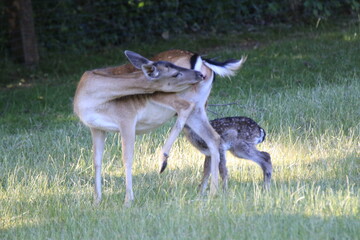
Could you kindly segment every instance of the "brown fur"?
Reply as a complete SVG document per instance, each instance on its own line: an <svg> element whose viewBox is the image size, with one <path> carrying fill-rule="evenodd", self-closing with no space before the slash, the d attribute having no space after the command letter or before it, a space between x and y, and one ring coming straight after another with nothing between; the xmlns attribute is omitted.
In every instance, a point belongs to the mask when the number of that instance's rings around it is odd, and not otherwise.
<svg viewBox="0 0 360 240"><path fill-rule="evenodd" d="M201 75L195 74L192 82L199 82L179 93L168 93L158 92L151 94L146 94L128 96L131 91L136 95L136 91L151 92L156 88L149 87L144 79L136 79L126 78L125 83L122 76L138 76L139 72L125 65L97 70L86 73L80 81L75 97L75 111L83 122L91 128L94 153L95 179L95 192L96 202L101 201L101 166L105 137L105 131L119 131L122 137L122 149L126 178L126 190L125 203L129 205L134 198L132 187L132 166L135 138L135 134L145 133L161 125L177 114L177 121L163 147L161 157L161 162L166 162L171 147L186 123L207 143L212 156L211 169L212 180L210 187L211 194L215 194L218 187L218 174L217 167L219 160L219 153L220 137L212 128L208 121L204 106L211 89L213 77L213 71L203 63L199 56L196 61L203 80L195 79ZM166 60L184 68L190 68L190 58L195 54L185 51L173 50L158 54L154 59ZM177 84L170 80L166 79L157 85L159 91L164 91ZM245 59L237 61L237 69L241 67Z"/></svg>

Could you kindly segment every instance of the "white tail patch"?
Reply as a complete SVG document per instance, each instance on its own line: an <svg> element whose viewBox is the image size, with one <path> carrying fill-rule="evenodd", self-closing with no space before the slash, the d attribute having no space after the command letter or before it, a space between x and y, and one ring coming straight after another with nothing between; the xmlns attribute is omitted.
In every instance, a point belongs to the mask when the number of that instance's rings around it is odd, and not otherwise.
<svg viewBox="0 0 360 240"><path fill-rule="evenodd" d="M247 58L247 56L243 56L240 60L236 61L229 61L222 64L221 63L219 64L213 63L210 61L204 60L204 64L212 70L217 74L222 77L227 77L234 76L237 70L239 70L245 62Z"/></svg>
<svg viewBox="0 0 360 240"><path fill-rule="evenodd" d="M264 141L265 139L265 135L266 135L264 130L261 128L260 129L260 137L256 139L255 144L258 144Z"/></svg>
<svg viewBox="0 0 360 240"><path fill-rule="evenodd" d="M201 56L198 56L196 60L196 62L194 66L194 70L199 71L201 71L201 67L203 62L203 58L202 60Z"/></svg>

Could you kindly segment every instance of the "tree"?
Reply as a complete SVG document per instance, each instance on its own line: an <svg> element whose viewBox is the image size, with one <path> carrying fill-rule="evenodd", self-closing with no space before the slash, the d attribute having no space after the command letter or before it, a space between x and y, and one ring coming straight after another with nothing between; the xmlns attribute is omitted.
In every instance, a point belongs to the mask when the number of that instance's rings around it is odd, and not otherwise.
<svg viewBox="0 0 360 240"><path fill-rule="evenodd" d="M32 6L31 0L7 0L6 8L8 15L9 28L11 49L12 55L15 59L25 63L27 65L33 66L37 64L39 60L39 56L37 42L34 24Z"/></svg>

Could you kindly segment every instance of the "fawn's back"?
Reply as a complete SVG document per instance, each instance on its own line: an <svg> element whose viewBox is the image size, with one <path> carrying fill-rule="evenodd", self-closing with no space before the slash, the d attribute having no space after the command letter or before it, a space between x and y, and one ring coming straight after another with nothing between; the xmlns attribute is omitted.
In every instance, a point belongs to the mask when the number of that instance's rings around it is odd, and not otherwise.
<svg viewBox="0 0 360 240"><path fill-rule="evenodd" d="M255 145L260 143L264 141L266 135L265 130L258 125L255 121L249 118L245 117L227 117L225 118L221 118L210 121L211 125L214 129L221 137L223 150L228 150L235 146L238 141L240 141L251 144ZM187 126L185 126L185 134L189 141L204 154L208 156L208 149L206 143L198 136Z"/></svg>

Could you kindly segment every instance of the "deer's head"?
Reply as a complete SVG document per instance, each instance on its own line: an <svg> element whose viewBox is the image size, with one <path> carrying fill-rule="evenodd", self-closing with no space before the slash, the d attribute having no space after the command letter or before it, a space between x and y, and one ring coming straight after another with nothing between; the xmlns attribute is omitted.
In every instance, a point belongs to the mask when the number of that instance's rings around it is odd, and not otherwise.
<svg viewBox="0 0 360 240"><path fill-rule="evenodd" d="M126 50L125 54L133 66L138 69L142 71L146 78L150 81L156 81L162 84L162 90L165 90L167 88L172 88L177 87L186 89L190 85L195 84L205 79L201 72L185 68L183 68L166 61L151 61L144 57L132 51Z"/></svg>

